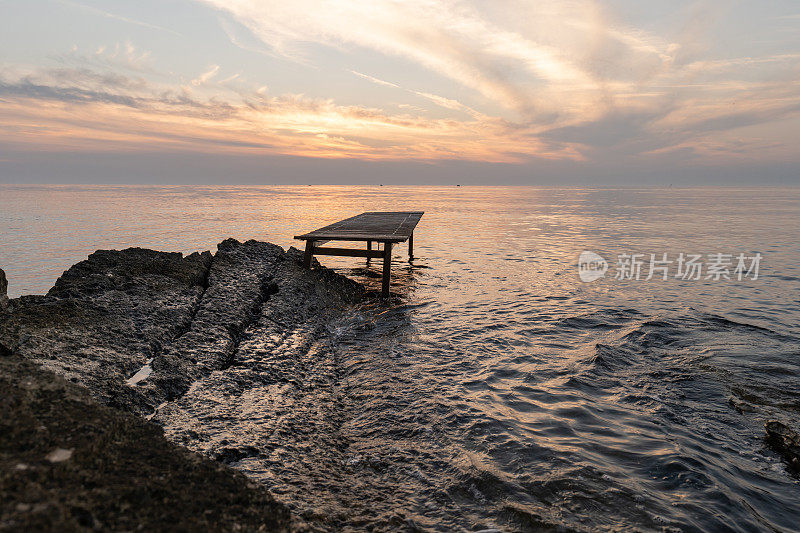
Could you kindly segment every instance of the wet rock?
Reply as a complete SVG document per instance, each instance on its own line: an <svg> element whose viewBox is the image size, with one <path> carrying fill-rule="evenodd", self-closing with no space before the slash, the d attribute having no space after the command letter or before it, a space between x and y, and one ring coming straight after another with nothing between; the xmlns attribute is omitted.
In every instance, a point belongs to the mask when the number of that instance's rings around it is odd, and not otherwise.
<svg viewBox="0 0 800 533"><path fill-rule="evenodd" d="M183 394L191 383L215 370L220 370L229 366L243 331L259 313L263 304L271 293L277 264L284 260L284 251L279 247L271 244L254 241L243 243L230 239L219 244L209 272L207 288L202 297L187 330L165 346L160 356L153 361L153 371L147 384L166 393L165 397L158 400L171 400Z"/></svg>
<svg viewBox="0 0 800 533"><path fill-rule="evenodd" d="M167 441L158 426L133 415L101 405L91 398L85 388L74 385L18 356L0 358L0 412L15 415L0 417L0 531L83 531L92 529L114 531L161 531L173 528L188 531L283 531L293 528L287 508L239 473Z"/></svg>
<svg viewBox="0 0 800 533"><path fill-rule="evenodd" d="M730 397L728 401L729 405L733 408L740 414L755 412L756 411L755 407L751 404L743 400L739 399L735 397Z"/></svg>
<svg viewBox="0 0 800 533"><path fill-rule="evenodd" d="M324 268L310 271L299 266L300 252L291 248L288 252L268 242L227 240L220 243L214 257L208 252L186 256L137 248L118 251L97 251L65 272L46 296L30 296L10 300L5 309L0 309L0 346L84 386L102 403L143 415L152 413L157 406L181 397L192 384L213 372L227 369L234 364L239 347L249 337L248 329L268 312L271 327L287 327L320 316L364 296L361 286ZM267 304L276 292L280 297Z"/></svg>
<svg viewBox="0 0 800 533"><path fill-rule="evenodd" d="M279 413L270 411L269 392L275 388L315 386L306 376L315 375L314 366L331 365L333 354L325 350L328 319L339 315L365 295L362 286L323 267L311 271L300 266L301 252L261 242L228 240L219 244L217 253L183 255L135 248L119 251L98 251L65 272L46 296L27 296L9 300L0 311L0 408L16 415L0 420L0 528L67 529L159 529L159 524L180 523L190 530L283 529L289 526L285 508L220 463L249 463L265 453L246 432L223 438L214 426L243 408L257 409L257 418L279 422ZM161 427L130 414L145 415L168 429L170 440L203 452L213 462L165 441ZM265 400L256 406L247 399Z"/></svg>
<svg viewBox="0 0 800 533"><path fill-rule="evenodd" d="M28 296L10 300L5 308L0 310L0 345L71 380L86 386L97 399L109 405L144 413L149 407L149 401L125 385L125 381L161 350L161 346L189 327L195 310L204 291L212 257L208 252L184 257L178 254L133 248L121 251L97 251L65 272L46 296Z"/></svg>
<svg viewBox="0 0 800 533"><path fill-rule="evenodd" d="M192 388L170 403L159 408L152 419L163 426L168 437L208 456L233 462L268 453L263 439L253 435L270 435L289 415L290 408L282 403L287 399L287 390L303 391L321 385L311 381L326 373L323 368L334 366L333 355L327 347L327 325L351 304L363 297L364 291L360 285L327 269L321 268L309 271L301 266L302 253L294 248L275 259L267 279L268 295L261 303L259 311L240 332L224 371L208 372L194 382ZM198 343L183 352L196 354L204 344ZM294 416L302 417L300 407L295 405ZM230 450L250 450L242 456ZM245 413L261 413L253 417L241 416ZM197 320L198 328L206 322Z"/></svg>
<svg viewBox="0 0 800 533"><path fill-rule="evenodd" d="M765 426L766 432L766 441L769 446L783 457L795 472L800 472L800 435L784 424L777 421L768 421Z"/></svg>

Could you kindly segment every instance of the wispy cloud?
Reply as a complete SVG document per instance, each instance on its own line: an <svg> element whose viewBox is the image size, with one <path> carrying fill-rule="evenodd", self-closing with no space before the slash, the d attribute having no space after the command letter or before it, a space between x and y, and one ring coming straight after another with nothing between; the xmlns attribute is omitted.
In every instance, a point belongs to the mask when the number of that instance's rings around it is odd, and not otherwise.
<svg viewBox="0 0 800 533"><path fill-rule="evenodd" d="M559 114L573 116L597 111L597 103L607 100L607 93L616 87L629 89L638 83L642 72L656 72L670 64L677 49L673 43L618 24L593 0L541 0L535 3L509 1L475 4L453 0L410 0L403 2L377 0L368 4L356 1L319 2L312 0L299 0L289 3L272 0L257 2L246 0L205 0L246 26L276 53L305 59L304 48L305 43L317 43L337 48L353 45L391 56L401 57L474 90L495 103L541 120L557 109ZM497 12L518 13L525 27L504 26L493 21ZM571 99L570 106L561 105Z"/></svg>
<svg viewBox="0 0 800 533"><path fill-rule="evenodd" d="M102 17L120 21L139 26L151 29L167 32L177 36L182 36L181 34L169 28L135 19L119 15L90 6L81 3L68 0L53 0L58 3L85 11Z"/></svg>
<svg viewBox="0 0 800 533"><path fill-rule="evenodd" d="M211 65L208 70L199 75L199 76L191 81L191 84L195 86L200 86L205 84L219 73L220 69L220 65Z"/></svg>
<svg viewBox="0 0 800 533"><path fill-rule="evenodd" d="M277 53L290 57L305 59L303 43L313 42L335 47L355 45L390 55L406 58L478 91L485 96L511 108L526 109L533 107L528 88L510 80L515 70L526 72L532 85L536 87L538 81L555 81L575 87L594 86L593 76L571 58L570 51L559 46L585 31L576 28L562 38L555 38L558 32L550 32L548 37L538 40L498 27L491 23L476 10L461 2L445 1L411 0L405 2L377 1L366 4L355 1L320 2L300 0L291 3L276 1L253 2L248 0L207 0L211 4L231 14ZM545 20L532 20L538 28L545 28L560 16L572 18L582 11L572 6L563 9L553 0L545 2L553 13Z"/></svg>
<svg viewBox="0 0 800 533"><path fill-rule="evenodd" d="M128 40L124 42L116 42L110 45L100 45L92 51L81 50L76 44L68 52L54 57L56 60L64 64L79 64L89 67L115 70L122 69L144 73L154 71L151 63L152 55L151 51L138 48Z"/></svg>
<svg viewBox="0 0 800 533"><path fill-rule="evenodd" d="M396 88L400 88L400 86L394 83L379 79L353 70L348 70L353 74L361 78L369 81L376 84Z"/></svg>
<svg viewBox="0 0 800 533"><path fill-rule="evenodd" d="M766 123L779 116L767 110L772 93L761 94L753 90L755 82L782 89L780 113L794 114L800 94L795 74L800 68L800 56L791 52L748 57L709 56L704 35L719 12L712 2L698 3L684 12L685 22L674 31L659 34L626 23L621 15L599 0L498 0L489 4L456 0L376 0L367 4L354 0L322 1L298 0L288 3L277 0L204 0L251 30L273 53L309 62L309 43L326 46L345 54L354 48L408 61L478 93L490 106L500 106L514 112L512 122L543 137L576 146L587 155L599 148L649 153L658 142L665 149L749 122ZM385 87L409 91L444 108L468 112L480 121L481 113L450 96L406 87L351 69L354 75ZM684 127L676 128L670 121L677 116L686 117ZM690 118L712 112L715 118L702 122ZM737 100L737 110L720 103ZM643 135L649 138L647 143L638 142Z"/></svg>
<svg viewBox="0 0 800 533"><path fill-rule="evenodd" d="M352 70L348 71L361 78L376 84L384 86L403 90L407 92L429 100L437 105L451 110L464 111L476 116L482 115L480 113L456 100L431 93L404 88L397 84L390 82L365 74Z"/></svg>

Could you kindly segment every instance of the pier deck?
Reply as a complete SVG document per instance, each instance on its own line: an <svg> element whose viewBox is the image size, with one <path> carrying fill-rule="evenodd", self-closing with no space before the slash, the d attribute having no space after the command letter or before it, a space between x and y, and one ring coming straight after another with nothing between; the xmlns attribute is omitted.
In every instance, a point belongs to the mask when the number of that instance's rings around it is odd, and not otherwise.
<svg viewBox="0 0 800 533"><path fill-rule="evenodd" d="M365 212L302 235L294 236L295 239L306 241L304 264L307 268L311 268L312 256L317 255L344 256L349 257L365 257L369 263L371 258L383 258L382 296L389 296L389 290L392 246L397 243L408 241L409 261L413 260L413 232L424 212L418 211L402 211L398 212ZM366 242L366 250L346 248L322 247L321 245L329 241L349 241ZM373 249L373 243L383 243L383 250Z"/></svg>

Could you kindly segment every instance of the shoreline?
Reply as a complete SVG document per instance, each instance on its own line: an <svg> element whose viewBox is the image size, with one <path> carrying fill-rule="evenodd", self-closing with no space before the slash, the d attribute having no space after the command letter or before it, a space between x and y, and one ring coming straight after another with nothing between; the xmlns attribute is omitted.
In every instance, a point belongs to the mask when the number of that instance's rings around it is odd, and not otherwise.
<svg viewBox="0 0 800 533"><path fill-rule="evenodd" d="M118 251L97 251L65 272L46 295L4 299L4 280L0 270L0 389L7 392L0 400L3 411L14 415L0 422L0 529L132 530L138 527L159 530L177 526L194 530L337 530L357 523L331 506L330 496L343 485L319 486L356 468L364 468L367 480L387 466L371 457L343 453L348 444L339 434L336 354L326 347L328 329L367 295L362 286L323 267L308 271L300 266L302 252L261 242L225 240L216 251L186 255L135 248ZM800 435L779 421L767 420L764 441L796 475L800 470ZM503 509L504 520L518 528L564 528L557 520ZM286 473L311 465L317 476L298 482ZM754 407L731 396L729 406L744 415ZM409 524L392 515L384 523L399 527ZM359 518L373 511L370 501L364 499ZM289 442L292 454L272 453Z"/></svg>
<svg viewBox="0 0 800 533"><path fill-rule="evenodd" d="M300 252L257 241L240 242L229 238L218 245L218 252L186 255L133 248L120 251L98 251L66 271L45 296L25 296L0 302L0 382L10 393L1 400L5 411L16 415L3 422L0 440L3 496L0 508L0 528L134 529L140 525L157 529L177 525L193 529L252 530L296 530L308 527L262 487L228 465L232 459L252 452L212 442L201 455L164 434L163 419L193 385L214 373L235 372L238 347L249 340L251 327L266 320L277 331L298 327L317 327L366 295L362 286L323 267L310 271L299 266Z"/></svg>

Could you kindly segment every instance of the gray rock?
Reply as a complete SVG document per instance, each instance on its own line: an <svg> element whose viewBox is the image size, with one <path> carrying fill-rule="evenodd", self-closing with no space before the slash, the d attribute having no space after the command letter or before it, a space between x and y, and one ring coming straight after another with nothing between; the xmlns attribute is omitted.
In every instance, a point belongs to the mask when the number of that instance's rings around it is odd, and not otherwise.
<svg viewBox="0 0 800 533"><path fill-rule="evenodd" d="M217 253L183 255L135 248L119 251L97 251L65 272L45 296L26 296L9 300L0 312L0 406L25 413L0 422L0 441L23 443L22 452L6 461L16 466L0 473L13 481L0 487L32 486L38 461L59 474L38 485L65 504L53 508L54 529L70 529L75 508L91 527L129 530L172 512L192 530L256 530L252 522L274 531L289 528L288 511L265 493L218 463L228 463L247 473L247 466L265 458L270 450L264 436L292 410L274 392L326 385L314 369L335 364L327 327L365 295L362 286L323 267L308 271L300 265L302 252L261 242L228 240L219 244ZM0 521L27 524L27 503L0 493ZM159 496L141 508L125 499L143 489ZM242 411L257 412L252 428L262 433L261 439L231 423L248 421ZM319 404L298 396L298 420ZM217 461L204 460L165 442L162 435ZM83 490L86 479L90 486L112 487L99 493ZM161 426L130 416L130 412L146 416ZM335 408L334 390L326 405ZM140 460L143 467L129 468Z"/></svg>
<svg viewBox="0 0 800 533"><path fill-rule="evenodd" d="M751 404L745 401L735 397L730 397L728 401L729 405L733 408L740 414L755 412L756 408Z"/></svg>
<svg viewBox="0 0 800 533"><path fill-rule="evenodd" d="M800 435L781 422L775 421L768 421L765 426L766 432L766 440L770 447L784 458L792 469L797 472L800 472Z"/></svg>
<svg viewBox="0 0 800 533"><path fill-rule="evenodd" d="M240 345L250 334L250 328L264 319L272 329L311 322L364 296L361 286L324 268L310 271L299 266L300 251L292 249L287 252L275 245L254 241L240 242L230 239L220 243L214 257L208 252L186 256L137 248L118 251L97 251L65 272L45 296L27 296L10 300L0 314L0 350L17 354L88 388L94 398L108 405L141 414L151 414L157 406L180 397L196 382L214 371L224 371L233 364ZM128 382L133 375L144 377Z"/></svg>
<svg viewBox="0 0 800 533"><path fill-rule="evenodd" d="M212 258L210 253L186 256L134 248L121 251L97 251L65 272L46 296L26 296L8 301L6 309L0 311L0 343L21 356L88 388L96 399L109 405L135 411L147 411L148 401L125 384L125 380L159 352L162 345L178 335L188 327L201 298Z"/></svg>
<svg viewBox="0 0 800 533"><path fill-rule="evenodd" d="M0 410L4 415L0 422L0 531L165 531L168 524L179 524L182 531L277 531L308 530L265 490L221 463L197 455L166 440L159 427L140 418L99 404L89 396L85 388L74 385L18 356L0 357Z"/></svg>
<svg viewBox="0 0 800 533"><path fill-rule="evenodd" d="M275 480L296 469L321 470L334 473L343 462L334 450L341 450L343 443L338 440L342 421L338 409L339 354L336 348L339 327L350 322L348 315L352 303L364 295L361 286L324 268L309 271L300 265L302 252L291 248L274 266L269 283L270 290L258 313L239 335L228 367L206 374L175 400L159 406L151 419L162 426L168 438L208 457L227 462L254 479L279 487L282 494L301 494L313 489L309 485L298 483L286 486ZM285 447L304 451L289 458L275 451ZM305 479L313 486L314 475ZM320 496L321 507L325 496Z"/></svg>
<svg viewBox="0 0 800 533"><path fill-rule="evenodd" d="M299 265L302 253L293 249L287 252L272 244L253 241L242 243L230 239L220 244L209 274L209 284L189 330L164 348L162 355L154 361L152 375L145 386L166 392L155 405L178 398L188 390L190 385L213 372L226 370L245 357L239 349L255 335L262 339L276 329L286 332L301 325L320 323L326 315L360 299L365 292L359 284L323 268L310 271ZM264 319L270 331L264 330Z"/></svg>
<svg viewBox="0 0 800 533"><path fill-rule="evenodd" d="M0 268L0 303L7 299L7 288L8 284L5 272Z"/></svg>

